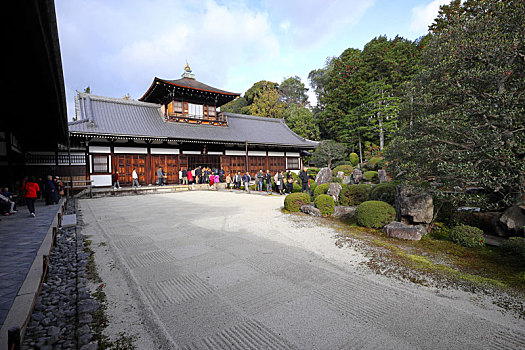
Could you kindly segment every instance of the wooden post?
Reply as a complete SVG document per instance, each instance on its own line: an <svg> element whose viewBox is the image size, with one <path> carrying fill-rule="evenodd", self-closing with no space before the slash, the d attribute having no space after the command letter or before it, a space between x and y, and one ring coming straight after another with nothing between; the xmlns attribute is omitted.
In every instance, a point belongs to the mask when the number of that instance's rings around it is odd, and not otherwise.
<svg viewBox="0 0 525 350"><path fill-rule="evenodd" d="M43 255L43 257L42 264L43 262L42 268L43 266L41 280L43 281L45 280L45 276L46 268L48 264L48 255Z"/></svg>
<svg viewBox="0 0 525 350"><path fill-rule="evenodd" d="M20 350L21 343L20 331L20 327L12 327L8 329L8 350Z"/></svg>
<svg viewBox="0 0 525 350"><path fill-rule="evenodd" d="M248 149L248 141L245 141L245 161L246 165L245 163L246 172L249 172L249 166Z"/></svg>

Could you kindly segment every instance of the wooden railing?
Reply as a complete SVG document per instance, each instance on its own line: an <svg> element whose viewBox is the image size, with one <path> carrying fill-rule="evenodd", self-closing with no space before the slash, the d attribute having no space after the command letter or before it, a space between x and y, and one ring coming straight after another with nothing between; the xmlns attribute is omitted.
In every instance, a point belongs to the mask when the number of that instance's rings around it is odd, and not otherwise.
<svg viewBox="0 0 525 350"><path fill-rule="evenodd" d="M68 182L64 184L64 190L66 191L67 195L68 198L72 196L75 189L87 189L89 194L89 197L92 198L92 194L93 180L74 180Z"/></svg>

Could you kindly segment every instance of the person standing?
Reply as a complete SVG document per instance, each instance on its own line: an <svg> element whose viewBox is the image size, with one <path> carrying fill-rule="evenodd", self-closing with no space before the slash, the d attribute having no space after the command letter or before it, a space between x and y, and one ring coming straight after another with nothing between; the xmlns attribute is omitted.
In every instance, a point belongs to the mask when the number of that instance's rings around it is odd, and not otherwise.
<svg viewBox="0 0 525 350"><path fill-rule="evenodd" d="M193 175L193 171L189 170L191 171L187 171L187 183L185 184L189 185L187 184L192 184L194 179Z"/></svg>
<svg viewBox="0 0 525 350"><path fill-rule="evenodd" d="M48 175L47 180L44 184L45 200L45 204L48 205L54 204L58 203L57 195L55 186L53 181L53 177L50 175Z"/></svg>
<svg viewBox="0 0 525 350"><path fill-rule="evenodd" d="M136 171L136 168L133 168L132 175L132 188L136 186L138 187L142 187L141 186L138 179L138 175Z"/></svg>
<svg viewBox="0 0 525 350"><path fill-rule="evenodd" d="M224 179L225 172L223 168L221 167L218 174L219 176L219 178L220 182L224 182L225 178Z"/></svg>
<svg viewBox="0 0 525 350"><path fill-rule="evenodd" d="M113 188L116 189L120 189L119 179L119 175L118 171L115 171L113 175Z"/></svg>
<svg viewBox="0 0 525 350"><path fill-rule="evenodd" d="M199 167L195 169L195 180L198 184L202 183L202 168L200 165Z"/></svg>
<svg viewBox="0 0 525 350"><path fill-rule="evenodd" d="M270 195L272 192L272 177L270 172L268 168L264 176L264 179L266 183L266 190Z"/></svg>
<svg viewBox="0 0 525 350"><path fill-rule="evenodd" d="M256 176L257 190L260 192L264 191L263 190L264 174L261 168L260 170Z"/></svg>
<svg viewBox="0 0 525 350"><path fill-rule="evenodd" d="M244 187L245 191L249 193L250 191L250 187L251 177L248 171L247 173L246 171L245 176L244 174L242 178L244 185Z"/></svg>
<svg viewBox="0 0 525 350"><path fill-rule="evenodd" d="M29 212L30 217L35 217L35 201L37 197L37 192L39 192L40 188L35 179L32 175L27 181L25 185L25 198Z"/></svg>
<svg viewBox="0 0 525 350"><path fill-rule="evenodd" d="M182 184L184 185L188 185L188 172L186 168L183 168L181 175L182 175Z"/></svg>
<svg viewBox="0 0 525 350"><path fill-rule="evenodd" d="M301 181L302 187L301 192L309 192L309 178L306 167L303 167L303 169L300 173L299 178Z"/></svg>
<svg viewBox="0 0 525 350"><path fill-rule="evenodd" d="M236 189L240 189L241 185L241 176L239 170L234 176L234 181L233 179L234 184L234 188Z"/></svg>
<svg viewBox="0 0 525 350"><path fill-rule="evenodd" d="M162 167L159 166L156 173L157 177L157 184L158 186L162 186L163 180L163 172Z"/></svg>
<svg viewBox="0 0 525 350"><path fill-rule="evenodd" d="M226 177L226 188L229 190L231 186L232 180L231 176L229 173Z"/></svg>
<svg viewBox="0 0 525 350"><path fill-rule="evenodd" d="M216 176L215 174L214 177L214 182L215 190L218 190L219 188L220 177L217 172Z"/></svg>

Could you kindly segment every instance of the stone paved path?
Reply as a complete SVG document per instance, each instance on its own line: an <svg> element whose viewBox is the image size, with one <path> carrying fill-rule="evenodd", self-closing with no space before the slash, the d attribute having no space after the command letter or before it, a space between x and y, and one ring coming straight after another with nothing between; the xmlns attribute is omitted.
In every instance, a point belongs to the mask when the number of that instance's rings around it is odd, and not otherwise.
<svg viewBox="0 0 525 350"><path fill-rule="evenodd" d="M36 213L36 217L30 217L26 206L20 207L17 214L10 216L1 216L0 227L0 327L2 326L8 313L19 290L23 283L46 234L59 208L58 205L45 206L42 201L37 201L35 208Z"/></svg>
<svg viewBox="0 0 525 350"><path fill-rule="evenodd" d="M235 193L202 191L119 198L101 198L81 201L86 233L108 243L120 267L129 277L129 288L139 304L147 311L149 320L165 340L165 348L200 349L512 349L525 347L524 321L475 305L469 300L473 295L437 293L423 287L405 284L375 275L344 260L351 260L350 248L336 248L328 228L316 225L316 220L305 216L302 223L279 211L284 198L276 196L266 197Z"/></svg>

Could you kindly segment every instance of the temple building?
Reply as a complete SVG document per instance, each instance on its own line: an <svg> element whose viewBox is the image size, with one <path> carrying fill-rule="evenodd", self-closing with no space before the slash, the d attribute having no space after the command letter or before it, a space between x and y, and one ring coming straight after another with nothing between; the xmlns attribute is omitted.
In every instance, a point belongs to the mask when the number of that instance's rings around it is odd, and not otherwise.
<svg viewBox="0 0 525 350"><path fill-rule="evenodd" d="M220 112L220 106L237 98L240 94L222 90L198 82L187 63L181 79L171 80L155 78L147 91L138 101L97 96L79 92L75 98L76 116L77 120L69 123L69 130L72 148L77 152L82 149L86 157L75 166L77 175L84 171L86 177L94 181L94 186L111 186L111 174L118 170L121 185L131 184L132 169L136 168L141 184L154 184L158 166L164 167L169 185L179 183L179 169L193 169L199 166L221 169L228 173L249 171L252 176L261 169L269 169L273 174L279 170L298 171L302 165L302 155L317 146L317 142L304 139L289 129L283 120L246 115Z"/></svg>

